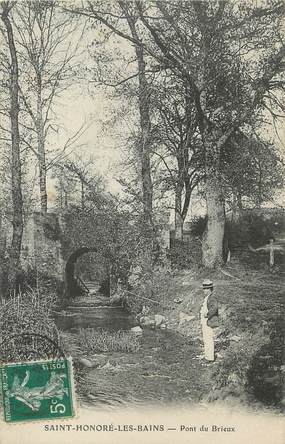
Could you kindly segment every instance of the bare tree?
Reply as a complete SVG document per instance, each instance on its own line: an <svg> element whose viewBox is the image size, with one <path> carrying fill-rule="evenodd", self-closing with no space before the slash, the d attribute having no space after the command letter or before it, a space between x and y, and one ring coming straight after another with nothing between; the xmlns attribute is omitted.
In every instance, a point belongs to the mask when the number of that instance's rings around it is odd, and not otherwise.
<svg viewBox="0 0 285 444"><path fill-rule="evenodd" d="M124 81L135 78L133 77L138 77L138 104L140 121L139 154L141 173L142 201L143 209L143 229L145 240L145 251L141 253L146 255L146 265L151 268L151 260L154 241L153 210L153 186L151 174L151 160L152 140L151 127L150 104L151 89L147 75L147 62L144 49L141 43L140 31L138 25L138 12L135 4L130 2L119 1L115 3L101 2L95 3L87 1L83 8L74 7L72 11L101 23L108 29L123 39L129 42L134 46L137 68L137 73ZM109 13L110 8L114 11L114 15Z"/></svg>
<svg viewBox="0 0 285 444"><path fill-rule="evenodd" d="M10 289L16 289L17 277L19 272L21 247L23 230L23 210L22 187L21 159L20 154L20 142L19 119L19 80L18 59L15 45L13 28L11 22L10 13L15 4L11 2L1 2L1 16L5 29L10 58L10 67L9 72L10 80L9 84L10 102L9 112L10 118L11 142L11 161L12 159L11 172L12 202L13 206L13 234L9 257L8 283Z"/></svg>
<svg viewBox="0 0 285 444"><path fill-rule="evenodd" d="M33 136L32 140L25 139L25 143L29 146L37 157L39 168L39 182L41 210L44 215L47 211L47 191L46 187L47 175L47 144L50 131L57 131L57 124L53 114L53 106L58 96L71 85L74 73L72 69L78 46L71 40L75 27L70 16L61 12L54 0L47 2L27 2L17 7L17 16L15 20L15 26L17 30L17 40L19 55L22 65L21 88L21 99L29 122L22 122L23 127L29 130Z"/></svg>
<svg viewBox="0 0 285 444"><path fill-rule="evenodd" d="M187 86L170 76L166 72L160 84L156 84L153 101L153 108L155 109L156 121L154 131L154 138L159 148L154 153L160 161L161 165L160 180L168 190L173 190L175 202L174 208L175 212L175 238L179 240L183 239L183 230L184 222L188 212L192 193L200 181L202 176L201 169L201 140L197 128L196 112L191 93L187 90Z"/></svg>
<svg viewBox="0 0 285 444"><path fill-rule="evenodd" d="M55 169L58 172L54 175L58 180L58 186L60 197L60 205L62 209L68 209L69 203L78 204L80 201L81 211L87 210L91 207L95 207L102 210L108 201L106 192L104 198L104 182L103 177L95 172L94 165L94 160L91 156L89 159L84 159L80 156L76 155L73 159L66 159L60 162L58 162Z"/></svg>

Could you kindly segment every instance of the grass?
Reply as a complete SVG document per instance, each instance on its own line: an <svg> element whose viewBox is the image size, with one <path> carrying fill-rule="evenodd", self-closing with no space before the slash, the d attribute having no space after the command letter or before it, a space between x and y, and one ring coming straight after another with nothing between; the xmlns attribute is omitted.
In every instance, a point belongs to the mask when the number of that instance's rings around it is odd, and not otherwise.
<svg viewBox="0 0 285 444"><path fill-rule="evenodd" d="M92 353L111 352L123 352L132 353L138 351L140 347L140 343L138 338L131 332L119 331L115 332L111 332L104 330L98 330L92 329L86 328L88 329L80 329L78 336L78 341L83 349L88 354Z"/></svg>
<svg viewBox="0 0 285 444"><path fill-rule="evenodd" d="M237 261L231 264L223 270L226 274L220 271L212 271L208 273L204 270L184 276L187 286L177 286L177 294L186 301L192 298L192 309L197 315L198 321L202 297L199 287L203 279L207 277L213 279L217 296L219 301L221 316L221 326L224 332L222 337L226 345L220 352L221 357L210 371L209 376L213 382L211 391L206 396L207 401L226 400L233 401L233 399L243 404L254 406L258 409L261 405L281 409L285 406L282 397L282 383L284 376L284 370L282 363L284 357L282 343L284 335L284 321L281 316L284 311L284 273L280 271L271 274L268 269L256 270ZM236 336L240 338L238 342L229 341L231 336ZM197 333L199 334L200 325L197 321Z"/></svg>
<svg viewBox="0 0 285 444"><path fill-rule="evenodd" d="M46 336L57 343L58 337L58 331L52 318L52 312L55 300L52 295L40 294L38 290L29 289L31 290L12 296L8 299L1 302L0 307L0 362L18 362L38 359L42 359L43 353L43 342L37 339L36 335ZM0 385L0 412L2 415L2 407L1 384ZM33 337L24 337L27 335L35 334Z"/></svg>
<svg viewBox="0 0 285 444"><path fill-rule="evenodd" d="M31 351L33 355L31 359L35 359L37 356L41 356L43 344L36 340L37 336L46 337L53 341L57 342L58 338L58 331L52 318L52 312L54 300L51 296L41 295L37 290L32 290L13 296L1 306L0 315L0 360L9 361L16 361L24 359L30 360ZM35 335L30 345L33 349L32 351L27 349L28 345L26 344L27 338L24 341L24 335Z"/></svg>
<svg viewBox="0 0 285 444"><path fill-rule="evenodd" d="M228 279L219 282L219 298L221 302L227 309L227 314L223 321L226 331L231 335L238 335L242 339L237 343L232 343L226 350L222 359L216 367L212 375L215 382L210 398L214 399L232 397L239 398L243 403L256 404L260 403L267 406L282 408L282 337L284 337L284 322L282 322L282 315L284 308L284 291L283 287L284 277L283 273L273 274L268 271L263 271L243 268L239 263L231 271L239 280Z"/></svg>
<svg viewBox="0 0 285 444"><path fill-rule="evenodd" d="M233 262L222 270L214 270L208 271L204 269L174 270L167 291L157 291L156 299L163 304L151 308L152 312L156 311L166 316L169 328L191 338L201 338L200 309L203 299L201 284L205 278L213 279L220 308L221 334L217 347L220 356L215 365L207 370L209 379L212 383L210 391L204 394L204 399L209 401L226 400L249 405L258 409L261 405L281 409L285 404L282 394L282 383L284 379L284 374L282 338L284 337L284 321L281 316L284 311L284 274L279 267L272 272L265 266L261 269L256 269L237 260ZM179 325L179 312L185 312L195 316L194 320L187 324ZM181 299L181 304L174 304L174 298ZM164 276L161 275L163 283L165 285ZM230 339L237 336L237 341Z"/></svg>

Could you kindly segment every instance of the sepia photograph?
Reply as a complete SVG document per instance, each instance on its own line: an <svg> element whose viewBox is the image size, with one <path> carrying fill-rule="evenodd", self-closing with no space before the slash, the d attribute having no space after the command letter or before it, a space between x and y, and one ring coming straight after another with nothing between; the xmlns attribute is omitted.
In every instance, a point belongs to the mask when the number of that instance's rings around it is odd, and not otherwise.
<svg viewBox="0 0 285 444"><path fill-rule="evenodd" d="M285 174L285 2L281 0L0 0L0 444L140 443L235 444L254 441L269 444L284 443L285 376L284 319L285 291Z"/></svg>

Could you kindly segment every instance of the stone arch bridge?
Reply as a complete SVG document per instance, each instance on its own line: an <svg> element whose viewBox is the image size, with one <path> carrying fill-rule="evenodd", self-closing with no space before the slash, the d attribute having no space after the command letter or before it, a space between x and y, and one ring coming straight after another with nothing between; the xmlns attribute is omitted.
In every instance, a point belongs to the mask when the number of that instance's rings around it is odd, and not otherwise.
<svg viewBox="0 0 285 444"><path fill-rule="evenodd" d="M51 213L46 215L36 212L28 217L24 226L21 255L21 264L24 271L35 270L38 275L46 275L64 284L64 294L66 298L72 297L81 294L88 289L80 279L75 275L75 266L78 259L83 255L90 252L97 252L97 247L82 245L75 249L69 248L63 248L63 242L65 227L64 221L59 214ZM109 281L114 281L111 276Z"/></svg>

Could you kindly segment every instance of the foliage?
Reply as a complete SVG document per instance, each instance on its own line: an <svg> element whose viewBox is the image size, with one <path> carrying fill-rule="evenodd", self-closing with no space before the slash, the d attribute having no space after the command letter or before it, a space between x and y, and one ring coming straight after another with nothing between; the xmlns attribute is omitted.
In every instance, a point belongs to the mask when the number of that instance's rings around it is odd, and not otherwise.
<svg viewBox="0 0 285 444"><path fill-rule="evenodd" d="M211 376L214 382L211 392L206 397L207 401L212 402L218 399L225 399L232 397L239 399L240 402L248 402L248 393L246 392L247 380L247 373L249 370L251 365L251 361L255 353L265 344L267 340L262 331L258 331L254 335L250 335L246 341L235 343L229 346L223 359L216 367L213 371Z"/></svg>
<svg viewBox="0 0 285 444"><path fill-rule="evenodd" d="M111 200L106 208L99 211L94 208L90 209L84 209L74 206L64 215L63 255L68 258L70 254L79 248L84 247L88 247L96 249L93 258L96 258L97 272L103 278L108 276L110 272L125 284L127 283L128 277L131 272L131 267L136 265L143 266L146 261L142 253L145 249L146 236L142 236L142 227L141 218L137 218L128 212L123 210L119 211L112 203Z"/></svg>
<svg viewBox="0 0 285 444"><path fill-rule="evenodd" d="M192 192L199 183L203 175L200 171L202 167L201 148L201 141L199 137L196 112L193 98L185 82L165 72L161 77L153 79L152 106L154 124L153 135L156 145L153 151L153 157L155 161L156 179L155 183L157 188L161 186L162 192L167 192L171 191L175 196L175 200L176 228L178 228L177 220L183 222L187 215L191 199Z"/></svg>
<svg viewBox="0 0 285 444"><path fill-rule="evenodd" d="M205 170L205 191L209 220L208 227L203 240L203 264L211 268L222 264L222 246L224 234L224 185L222 179L223 165L221 161L228 142L238 129L249 127L257 128L263 124L263 106L276 117L274 110L283 108L276 96L283 88L283 70L284 48L279 32L282 20L282 7L280 3L260 8L253 2L235 4L216 2L185 2L182 9L180 2L154 2L150 16L147 3L137 5L139 18L148 32L151 43L147 40L145 44L150 46L156 61L170 69L173 75L182 79L190 90L195 106ZM163 19L157 21L157 15ZM183 63L186 56L187 64Z"/></svg>
<svg viewBox="0 0 285 444"><path fill-rule="evenodd" d="M193 236L198 236L201 238L206 228L207 222L207 216L195 216L197 217L193 217L190 224L190 231Z"/></svg>
<svg viewBox="0 0 285 444"><path fill-rule="evenodd" d="M284 340L285 328L283 319L278 317L272 327L269 338L269 342L265 343L253 356L251 361L251 365L247 372L247 387L250 393L257 399L268 405L274 405L281 406L283 399L282 388L284 385L283 370L282 370L284 362L283 358L284 352Z"/></svg>
<svg viewBox="0 0 285 444"><path fill-rule="evenodd" d="M244 210L238 219L226 220L225 233L228 243L230 249L237 247L248 247L249 244L255 247L263 245L269 242L270 238L278 237L284 231L285 227L284 216L281 210L274 211L270 214L270 209L260 209L256 210ZM207 217L201 216L192 218L190 225L190 231L192 235L202 238L204 231L206 227Z"/></svg>
<svg viewBox="0 0 285 444"><path fill-rule="evenodd" d="M140 344L139 340L136 335L131 332L127 331L110 332L105 330L96 330L91 328L89 329L79 329L78 339L83 350L89 355L92 353L111 352L124 352L131 353L136 352L140 349Z"/></svg>
<svg viewBox="0 0 285 444"><path fill-rule="evenodd" d="M165 264L163 265L154 267L152 272L150 275L142 274L140 269L135 269L134 268L129 280L130 286L130 290L125 291L123 295L126 304L132 313L140 313L145 305L151 308L152 312L160 312L167 305L168 301L173 295L175 288L173 280L173 271L169 265Z"/></svg>
<svg viewBox="0 0 285 444"><path fill-rule="evenodd" d="M17 361L21 356L21 335L25 334L32 335L39 335L44 336L52 340L57 341L58 339L58 332L52 316L52 312L55 306L55 298L53 295L41 294L37 291L31 290L12 297L1 307L0 322L0 342L4 344L8 340L14 336L18 338L19 352L19 356L14 348L11 358ZM34 344L35 349L30 352L37 353L40 357L42 350L36 349L39 345L36 341Z"/></svg>
<svg viewBox="0 0 285 444"><path fill-rule="evenodd" d="M54 277L49 276L47 273L39 272L35 269L30 267L26 270L22 270L18 277L18 286L21 292L24 293L34 292L38 294L44 295L48 299L52 299L57 304L59 297L63 291L63 283L59 280Z"/></svg>
<svg viewBox="0 0 285 444"><path fill-rule="evenodd" d="M188 242L176 240L172 240L172 245L168 252L168 257L170 261L173 268L184 269L188 269L193 268L200 265L202 258L201 241L198 237L194 237Z"/></svg>
<svg viewBox="0 0 285 444"><path fill-rule="evenodd" d="M253 405L259 402L269 406L273 406L282 407L282 366L283 362L282 358L283 350L282 339L284 336L284 324L281 319L277 319L269 332L267 327L257 327L255 332L247 333L247 340L232 344L227 349L222 361L218 363L211 375L214 381L213 387L206 399L211 402L220 399L225 399L234 398L240 402L245 404L249 403Z"/></svg>
<svg viewBox="0 0 285 444"><path fill-rule="evenodd" d="M2 333L4 333L9 330L9 333L15 332L19 333L28 332L36 332L46 334L52 337L56 334L55 327L52 320L52 314L55 304L55 298L51 295L41 295L35 291L31 290L12 297L1 307L1 325L0 329Z"/></svg>
<svg viewBox="0 0 285 444"><path fill-rule="evenodd" d="M44 232L46 237L52 240L56 241L61 239L61 231L59 223L57 218L54 218L52 222L51 223L51 219L44 222Z"/></svg>
<svg viewBox="0 0 285 444"><path fill-rule="evenodd" d="M96 248L98 254L101 254L102 264L106 259L107 253L114 241L112 235L114 235L112 227L113 218L111 213L109 212L88 211L74 205L72 208L64 213L63 250L64 257L68 258L71 253L82 247Z"/></svg>
<svg viewBox="0 0 285 444"><path fill-rule="evenodd" d="M224 151L223 156L224 186L226 194L234 195L239 201L239 205L247 206L258 206L273 199L277 190L281 189L283 185L284 169L279 153L273 143L266 142L259 137L246 137L245 134L238 134L229 142Z"/></svg>
<svg viewBox="0 0 285 444"><path fill-rule="evenodd" d="M283 11L279 1L267 2L258 5L254 2L189 2L83 2L79 5L72 1L68 8L59 1L28 2L22 7L13 2L9 10L19 62L20 129L21 161L27 149L35 154L40 167L42 206L46 210L46 172L57 164L57 202L76 219L75 226L79 231L82 220L82 242L90 241L99 246L104 272L113 262L116 274L126 281L132 264L139 262L138 256L142 253L144 263L152 265L154 245L151 229L139 231L139 218L143 212L145 222L155 231L154 222L158 194L176 197L177 225L181 226L187 212L193 188L203 179L203 184L211 221L216 218L216 232L209 226L204 238L204 254L208 246L209 265L220 264L224 222L224 197L234 194L257 203L272 198L272 190L282 185L280 162L273 141L263 140L256 134L263 134L267 123L265 112L277 120L284 86L283 71L284 48L280 35ZM111 198L102 192L102 178L90 173L90 161L73 154L73 160L67 158L82 133L81 129L68 139L60 151L51 142L51 134L61 131L55 104L64 91L75 82L85 40L96 69L82 69L80 74L86 78L93 71L92 83L101 86L104 94L108 95L109 87L114 87L112 99L112 119L119 99L122 118L119 123L128 153L128 160L124 173L131 166L134 173L129 188L132 222L123 227L122 213L112 217L109 204ZM2 89L8 91L7 46L4 41L2 56L3 64ZM8 103L6 96L3 105L3 115L8 117ZM98 218L95 224L98 236L91 227L91 218ZM11 131L4 126L3 141ZM66 244L76 236L72 233L66 236ZM116 132L112 127L113 138L118 146ZM80 218L75 215L81 202ZM72 241L69 246L77 249L77 243ZM128 183L128 172L121 183ZM211 198L220 206L212 205ZM144 235L146 242L139 241ZM189 257L186 251L182 256Z"/></svg>
<svg viewBox="0 0 285 444"><path fill-rule="evenodd" d="M110 296L110 279L109 277L107 278L101 282L101 284L99 290L100 293L106 295L106 296Z"/></svg>
<svg viewBox="0 0 285 444"><path fill-rule="evenodd" d="M244 212L237 221L227 221L226 231L229 241L230 246L242 246L250 244L255 247L263 245L269 242L270 238L278 237L284 230L285 226L284 217L282 212L266 216L266 213L262 214L262 209L259 212L253 211Z"/></svg>
<svg viewBox="0 0 285 444"><path fill-rule="evenodd" d="M214 366L209 367L210 377L214 382L210 392L206 398L209 402L221 399L238 404L242 403L259 408L261 403L268 405L281 407L280 402L282 379L282 363L284 328L284 323L280 314L284 308L283 275L274 275L263 270L257 271L247 266L232 262L229 272L238 279L214 276L211 278L218 283L216 290L219 299L221 324L224 332L218 337L216 342L218 357Z"/></svg>

